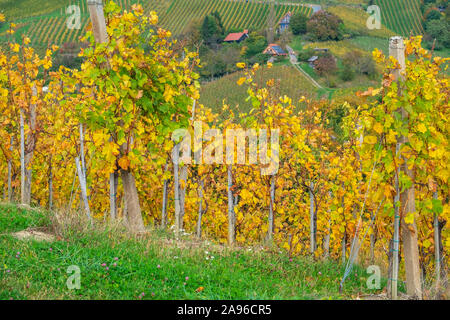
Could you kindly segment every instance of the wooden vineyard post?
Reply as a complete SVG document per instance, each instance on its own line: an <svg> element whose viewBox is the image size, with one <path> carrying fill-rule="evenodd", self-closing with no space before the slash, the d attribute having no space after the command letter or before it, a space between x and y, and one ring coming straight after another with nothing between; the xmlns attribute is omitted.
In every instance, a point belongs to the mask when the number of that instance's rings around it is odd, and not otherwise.
<svg viewBox="0 0 450 320"><path fill-rule="evenodd" d="M314 196L313 194L314 184L311 180L309 188L310 208L310 253L313 255L316 249L316 219L314 209Z"/></svg>
<svg viewBox="0 0 450 320"><path fill-rule="evenodd" d="M20 113L20 154L21 174L21 203L24 204L25 202L25 157L24 155L25 151L24 122L23 114L23 110L21 108Z"/></svg>
<svg viewBox="0 0 450 320"><path fill-rule="evenodd" d="M22 204L31 205L31 195L32 171L31 164L33 157L36 141L35 130L36 132L36 104L30 104L29 117L29 125L30 133L26 140L27 140L27 148L25 149L24 121L23 116L23 109L20 116L22 116L21 120L21 161L22 171L21 173L23 177L22 180ZM33 85L32 90L32 95L37 97L37 90L35 85Z"/></svg>
<svg viewBox="0 0 450 320"><path fill-rule="evenodd" d="M140 205L134 176L131 171L121 169L120 172L123 183L124 195L126 207L127 220L129 228L135 232L143 231L144 227ZM103 5L102 0L87 0L88 4L94 37L97 43L107 43L109 38L107 32L106 23L103 10ZM111 184L114 179L110 178L110 202L111 200L111 194L116 195L115 184ZM110 207L115 209L111 213L111 217L116 215L115 206L116 208L116 202L114 198L113 203L110 203ZM126 147L122 144L121 149L122 151L126 150ZM114 191L111 190L114 187Z"/></svg>
<svg viewBox="0 0 450 320"><path fill-rule="evenodd" d="M268 230L268 241L271 242L273 238L274 228L274 212L275 192L275 174L270 176L270 204L269 209Z"/></svg>
<svg viewBox="0 0 450 320"><path fill-rule="evenodd" d="M417 229L415 221L411 224L405 223L404 218L408 213L415 213L415 198L414 175L413 171L406 165L406 158L400 168L404 175L408 176L412 182L412 185L404 190L400 195L400 215L403 219L399 218L402 228L402 238L404 250L406 283L407 294L422 299L421 278L421 274L419 260L419 255L417 235ZM389 55L397 60L400 68L393 71L394 80L398 81L403 79L403 73L406 67L405 58L405 48L403 38L398 36L390 38L389 49ZM408 142L407 137L401 136L397 139L400 146ZM404 120L407 120L409 114L401 107L400 112ZM394 249L399 244L394 242ZM400 89L398 95L402 94ZM397 256L399 252L394 252ZM397 284L393 280L393 285ZM393 270L395 275L396 270Z"/></svg>
<svg viewBox="0 0 450 320"><path fill-rule="evenodd" d="M103 5L102 0L88 0L87 2L90 14L90 18L92 23L92 26L94 37L97 43L103 43L108 41L108 37L106 28L106 24L103 9ZM117 194L115 186L115 173L111 173L109 187L110 185L110 216L112 220L115 220L117 214L116 199ZM81 124L80 123L80 134L82 129Z"/></svg>
<svg viewBox="0 0 450 320"><path fill-rule="evenodd" d="M8 198L8 202L12 202L12 161L11 156L8 160ZM10 145L10 150L12 156L14 138L12 137L11 136Z"/></svg>
<svg viewBox="0 0 450 320"><path fill-rule="evenodd" d="M441 268L440 247L439 226L438 214L434 212L434 238L435 258L435 262L436 284L436 295L438 295L440 290L440 278ZM436 190L433 194L433 199L437 200L438 198L438 191Z"/></svg>
<svg viewBox="0 0 450 320"><path fill-rule="evenodd" d="M52 155L50 156L49 167L49 204L48 206L50 211L53 207L53 175L52 160Z"/></svg>
<svg viewBox="0 0 450 320"><path fill-rule="evenodd" d="M117 215L116 210L116 196L115 179L115 175L114 173L110 173L109 184L110 208L110 217L113 222L115 220ZM124 211L124 215L126 214Z"/></svg>
<svg viewBox="0 0 450 320"><path fill-rule="evenodd" d="M168 188L168 184L169 180L168 179L164 179L163 184L163 196L162 203L161 222L161 228L165 228L167 223L167 204ZM164 172L167 172L168 170L168 162L166 162Z"/></svg>
<svg viewBox="0 0 450 320"><path fill-rule="evenodd" d="M85 178L80 164L80 160L78 156L75 159L78 177L79 177L80 188L81 190L82 199L87 217L92 222L91 218L89 205L87 195L87 190L85 182Z"/></svg>
<svg viewBox="0 0 450 320"><path fill-rule="evenodd" d="M180 228L184 230L184 225L183 220L184 222L185 208L185 203L186 189L187 183L188 171L187 164L183 164L183 165L180 169L180 181L183 181L183 183L179 185L180 189L179 193L180 197Z"/></svg>
<svg viewBox="0 0 450 320"><path fill-rule="evenodd" d="M342 258L341 256L342 261L342 265L345 265L346 261L346 232L345 230L342 240Z"/></svg>
<svg viewBox="0 0 450 320"><path fill-rule="evenodd" d="M103 43L108 41L108 37L107 32L105 19L103 9L103 4L102 0L89 0L87 1L90 14L90 18L92 23L92 27L94 36L97 43Z"/></svg>
<svg viewBox="0 0 450 320"><path fill-rule="evenodd" d="M83 126L80 122L79 128L80 136L80 150L81 164L84 176L86 179L86 167L85 163L84 144L84 133Z"/></svg>
<svg viewBox="0 0 450 320"><path fill-rule="evenodd" d="M227 183L228 201L228 245L233 246L235 242L235 227L234 206L234 198L232 190L233 184L232 166L228 164L227 169L227 177L228 185Z"/></svg>
<svg viewBox="0 0 450 320"><path fill-rule="evenodd" d="M198 192L199 192L199 199L198 218L196 232L196 236L199 238L201 238L202 231L201 226L203 211L203 192L204 184L203 180L200 180Z"/></svg>
<svg viewBox="0 0 450 320"><path fill-rule="evenodd" d="M390 291L391 299L397 299L398 290L398 280L399 258L399 247L400 239L399 235L400 225L400 212L398 204L400 199L400 193L399 182L398 178L400 173L400 169L398 167L396 171L395 184L395 188L396 194L394 198L394 233L392 242L390 246L390 265L390 282L391 286ZM398 142L396 145L396 156L398 156L400 146Z"/></svg>
<svg viewBox="0 0 450 320"><path fill-rule="evenodd" d="M177 239L179 238L181 226L180 216L181 212L180 205L180 199L179 176L179 160L180 144L176 144L173 149L172 158L173 163L174 183L174 192L175 214L175 234Z"/></svg>

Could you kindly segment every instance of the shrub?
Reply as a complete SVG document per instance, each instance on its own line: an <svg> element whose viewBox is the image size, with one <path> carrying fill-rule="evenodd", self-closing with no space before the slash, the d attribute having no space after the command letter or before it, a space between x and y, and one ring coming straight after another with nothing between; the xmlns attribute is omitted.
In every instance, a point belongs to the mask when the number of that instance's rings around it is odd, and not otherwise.
<svg viewBox="0 0 450 320"><path fill-rule="evenodd" d="M344 28L343 21L337 16L331 13L324 11L320 11L312 15L307 24L307 30L311 37L318 40L322 41L333 40L342 40L344 32Z"/></svg>
<svg viewBox="0 0 450 320"><path fill-rule="evenodd" d="M307 49L300 51L298 55L298 60L303 61L307 61L310 57L314 55L314 50L311 48L307 48Z"/></svg>
<svg viewBox="0 0 450 320"><path fill-rule="evenodd" d="M339 76L341 80L347 82L345 81L350 81L354 79L355 75L353 70L347 66L344 66L341 71L339 75Z"/></svg>
<svg viewBox="0 0 450 320"><path fill-rule="evenodd" d="M331 74L335 72L337 68L335 58L330 54L324 54L315 61L314 66L315 64L315 69L318 74L322 76Z"/></svg>
<svg viewBox="0 0 450 320"><path fill-rule="evenodd" d="M376 72L375 65L371 56L363 53L357 50L352 51L345 54L342 61L344 66L349 69L359 74L371 75Z"/></svg>
<svg viewBox="0 0 450 320"><path fill-rule="evenodd" d="M302 34L306 33L307 29L307 25L308 17L300 13L296 13L291 17L290 24L290 28L293 34L296 35Z"/></svg>

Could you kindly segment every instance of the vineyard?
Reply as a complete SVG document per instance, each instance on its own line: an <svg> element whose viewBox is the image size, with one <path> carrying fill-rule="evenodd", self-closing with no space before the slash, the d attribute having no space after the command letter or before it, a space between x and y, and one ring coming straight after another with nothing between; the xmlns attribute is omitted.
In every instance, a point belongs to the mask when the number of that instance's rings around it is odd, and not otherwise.
<svg viewBox="0 0 450 320"><path fill-rule="evenodd" d="M130 9L133 4L141 3L146 13L156 11L159 16L159 25L169 30L176 35L183 33L188 26L190 21L203 18L214 11L218 11L221 15L225 28L258 30L265 27L268 13L268 5L262 2L241 0L237 1L229 0L119 0L118 4L124 9ZM89 14L86 0L71 0L63 7L51 13L44 15L14 20L19 27L15 35L27 34L35 46L51 44L62 44L68 42L78 42L80 36L85 33L88 22ZM298 5L290 5L278 4L276 8L277 22L286 12L301 12L309 16L313 10L309 7ZM66 13L66 9L70 6L78 6L81 17L80 29L68 29L67 22L73 12ZM2 38L0 34L0 42Z"/></svg>
<svg viewBox="0 0 450 320"><path fill-rule="evenodd" d="M235 85L245 88L248 109L243 111L224 101L202 101L198 74L194 71L200 62L195 53L186 52L182 58L174 52L170 32L149 28L157 25L159 17L137 5L126 15L111 1L105 8L109 41L99 46L93 32L87 32L84 39L88 45L79 55L85 60L80 70L62 69L49 73L56 46L49 48L43 58L36 55L30 38L8 43L7 50L0 49L0 185L5 201L43 207L70 215L81 211L90 224L101 224L104 220L121 221L134 233L144 232L147 227L171 229L178 238L189 235L231 246L244 246L263 242L291 256L309 256L317 260L325 258L345 262L347 275L358 256L361 263L396 264L400 274L389 273L390 282L405 279L408 294L419 298L426 294L419 287L440 289L440 281L447 278L450 243L450 215L449 192L450 167L449 80L442 72L448 60L433 56L421 46L421 37L402 39L396 57L374 52L375 61L384 67L381 86L331 101L281 94L278 80L259 76L262 68L273 69L271 62L267 66L236 64L241 71ZM238 25L243 21L233 18L238 11L252 18L252 12L266 9L235 1L214 1L221 6L225 25ZM193 0L189 7L178 7L183 1L174 1L167 11L170 15L185 16L200 9ZM55 29L50 16L37 34L38 41L47 41ZM289 7L279 7L277 13L281 16ZM183 22L173 25L181 33ZM141 35L148 30L149 34L145 41Z"/></svg>
<svg viewBox="0 0 450 320"><path fill-rule="evenodd" d="M422 16L420 8L420 0L375 0L374 3L380 7L381 13L382 24L386 26L390 29L404 36L423 34L424 30L422 24Z"/></svg>
<svg viewBox="0 0 450 320"><path fill-rule="evenodd" d="M243 86L235 86L238 79L242 76L242 72L239 72L226 76L212 82L203 84L200 90L200 103L209 107L216 112L221 112L223 101L235 112L249 112L252 108L251 102L244 103L247 96L247 89ZM300 73L290 66L274 66L270 69L264 68L259 69L255 75L255 80L260 84L272 79L276 81L281 95L286 95L290 97L295 101L299 101L303 96L310 98L315 96L315 89L310 82L305 79ZM229 115L226 112L224 116Z"/></svg>
<svg viewBox="0 0 450 320"><path fill-rule="evenodd" d="M244 29L257 30L265 27L268 14L268 5L263 1L227 0L119 0L118 4L123 8L129 10L133 4L140 3L146 12L156 11L159 16L159 25L169 30L176 35L183 34L191 21L200 19L217 10L222 18L225 28L240 30ZM45 7L38 9L31 5L32 10L22 18L14 9L10 12L19 28L16 35L27 34L31 39L34 46L45 46L49 44L61 44L67 42L78 42L80 37L86 30L89 14L86 0L68 0L64 2L48 3ZM383 26L405 36L423 34L422 18L420 10L420 0L376 0L375 4L380 6ZM348 24L350 29L354 28L358 29L364 28L367 14L356 9L336 6L329 9L339 15ZM277 21L287 12L300 12L308 16L312 15L312 8L302 5L286 4L280 3L275 4ZM79 7L81 16L81 29L67 29L67 19L74 13L66 12L68 7L73 5ZM369 34L377 36L385 36L391 34L390 30L383 29L381 30L370 30ZM0 34L0 41L5 41L5 37ZM52 6L59 8L51 11ZM22 12L29 12L21 8ZM42 15L37 15L40 11Z"/></svg>

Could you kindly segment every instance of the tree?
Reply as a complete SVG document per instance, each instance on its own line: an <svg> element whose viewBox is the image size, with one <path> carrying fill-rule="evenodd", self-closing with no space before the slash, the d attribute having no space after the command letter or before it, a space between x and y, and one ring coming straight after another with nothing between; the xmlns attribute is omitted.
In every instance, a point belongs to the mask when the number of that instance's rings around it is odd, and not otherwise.
<svg viewBox="0 0 450 320"><path fill-rule="evenodd" d="M432 40L436 39L436 48L438 49L442 47L449 48L450 46L450 36L449 23L443 19L439 19L441 20L433 20L428 22L426 26L426 31L428 35L432 38Z"/></svg>
<svg viewBox="0 0 450 320"><path fill-rule="evenodd" d="M310 35L313 39L322 41L333 40L341 40L343 36L343 31L344 25L342 20L337 16L331 13L324 11L319 11L312 15L307 24L307 30Z"/></svg>
<svg viewBox="0 0 450 320"><path fill-rule="evenodd" d="M182 39L186 40L186 45L190 48L197 48L203 41L203 35L201 31L202 27L203 24L201 19L192 19L188 24L186 28L186 31L179 37Z"/></svg>
<svg viewBox="0 0 450 320"><path fill-rule="evenodd" d="M425 18L426 22L427 23L433 20L437 20L441 19L442 16L440 12L435 8L433 8L433 9L429 11Z"/></svg>
<svg viewBox="0 0 450 320"><path fill-rule="evenodd" d="M247 47L246 48L244 57L248 59L249 58L255 55L263 52L266 47L267 47L268 43L265 37L257 34L258 33L251 33L251 34L243 43L243 45Z"/></svg>
<svg viewBox="0 0 450 320"><path fill-rule="evenodd" d="M374 61L370 55L364 54L358 50L354 50L345 54L342 61L345 67L359 74L372 75L376 72Z"/></svg>
<svg viewBox="0 0 450 320"><path fill-rule="evenodd" d="M210 46L218 43L222 38L224 34L224 30L219 12L214 12L214 13L205 17L202 24L200 32L204 41L206 45Z"/></svg>
<svg viewBox="0 0 450 320"><path fill-rule="evenodd" d="M291 17L290 22L290 30L291 28L293 34L296 35L302 34L306 33L307 29L307 25L308 17L300 13L296 13Z"/></svg>
<svg viewBox="0 0 450 320"><path fill-rule="evenodd" d="M322 75L327 75L331 74L336 71L337 67L335 58L330 54L324 54L324 55L320 57L315 61L314 66L315 64L315 69L319 75L324 76Z"/></svg>
<svg viewBox="0 0 450 320"><path fill-rule="evenodd" d="M281 47L284 49L287 47L285 46L292 42L293 36L293 35L292 31L288 29L289 30L285 30L280 36L278 41Z"/></svg>

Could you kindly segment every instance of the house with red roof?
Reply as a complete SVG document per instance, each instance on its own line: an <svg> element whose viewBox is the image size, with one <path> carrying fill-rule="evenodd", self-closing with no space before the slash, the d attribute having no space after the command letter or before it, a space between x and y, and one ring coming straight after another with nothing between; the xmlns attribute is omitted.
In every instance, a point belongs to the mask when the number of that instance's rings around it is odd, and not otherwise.
<svg viewBox="0 0 450 320"><path fill-rule="evenodd" d="M267 48L263 51L263 54L269 54L273 56L287 56L287 53L277 44L269 44Z"/></svg>
<svg viewBox="0 0 450 320"><path fill-rule="evenodd" d="M232 33L228 34L226 38L225 37L224 42L235 42L239 43L247 38L248 38L248 30L244 30L243 32L236 33Z"/></svg>

